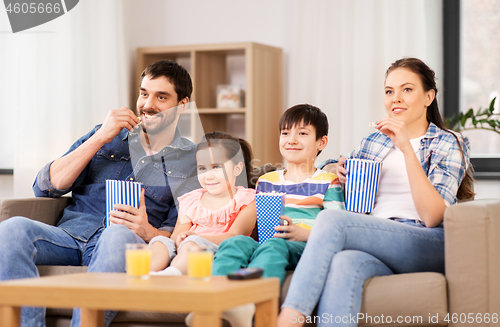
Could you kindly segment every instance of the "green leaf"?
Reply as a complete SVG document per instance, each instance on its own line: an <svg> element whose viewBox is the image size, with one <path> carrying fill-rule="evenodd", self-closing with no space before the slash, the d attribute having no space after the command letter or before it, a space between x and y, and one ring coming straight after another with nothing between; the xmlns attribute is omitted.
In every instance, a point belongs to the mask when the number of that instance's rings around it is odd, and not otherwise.
<svg viewBox="0 0 500 327"><path fill-rule="evenodd" d="M463 127L465 127L465 124L468 118L467 117L467 116L461 113L460 114L460 125Z"/></svg>
<svg viewBox="0 0 500 327"><path fill-rule="evenodd" d="M494 109L494 105L496 100L496 97L494 97L490 103L489 109L490 113L493 113Z"/></svg>
<svg viewBox="0 0 500 327"><path fill-rule="evenodd" d="M453 127L451 126L454 126L457 116L458 115L455 115L451 117L446 117L445 120L445 126L449 129Z"/></svg>
<svg viewBox="0 0 500 327"><path fill-rule="evenodd" d="M445 122L447 127L453 129L451 130L459 131L463 129L490 129L500 134L500 119L496 119L499 114L494 113L494 106L497 98L493 98L490 103L488 108L484 108L480 107L475 115L473 107L466 112L462 112L449 118ZM468 123L469 127L465 128Z"/></svg>
<svg viewBox="0 0 500 327"><path fill-rule="evenodd" d="M472 117L472 123L474 127L477 127L477 124L478 122L475 117Z"/></svg>

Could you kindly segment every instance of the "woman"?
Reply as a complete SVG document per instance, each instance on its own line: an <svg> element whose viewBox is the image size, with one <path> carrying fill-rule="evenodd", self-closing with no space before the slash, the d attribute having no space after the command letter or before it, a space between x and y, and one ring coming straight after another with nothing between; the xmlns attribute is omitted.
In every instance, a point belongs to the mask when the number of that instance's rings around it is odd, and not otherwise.
<svg viewBox="0 0 500 327"><path fill-rule="evenodd" d="M349 212L333 210L323 210L318 216L306 247L296 269L285 301L278 319L278 327L301 325L318 303L318 316L334 317L329 321L322 321L318 325L333 323L344 326L357 326L350 318L360 312L363 285L366 280L374 276L426 271L444 272L444 235L442 224L445 208L457 201L457 193L464 198L473 196L471 169L467 170L469 162L469 147L467 139L446 129L437 107L435 74L424 62L414 58L403 58L393 63L386 72L385 89L385 106L389 116L377 122L376 131L363 139L359 149L349 155L354 158L382 161L383 165L379 187L374 209L370 216ZM335 168L340 180L344 183L347 172L344 168L345 158L341 157Z"/></svg>

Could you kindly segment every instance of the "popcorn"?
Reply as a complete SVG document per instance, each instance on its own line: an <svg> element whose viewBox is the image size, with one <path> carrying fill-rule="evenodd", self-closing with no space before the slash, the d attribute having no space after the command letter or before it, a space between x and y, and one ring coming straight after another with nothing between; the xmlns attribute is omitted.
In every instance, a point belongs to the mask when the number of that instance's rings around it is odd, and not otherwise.
<svg viewBox="0 0 500 327"><path fill-rule="evenodd" d="M116 204L124 204L132 206L136 208L139 208L140 195L143 187L142 183L125 181L115 180L106 180L105 188L106 198L106 227L108 227L112 224L109 218L110 217L109 213L113 210L113 206Z"/></svg>
<svg viewBox="0 0 500 327"><path fill-rule="evenodd" d="M348 172L345 188L346 198L346 210L355 212L368 213L372 211L375 200L382 167L382 162L378 162L369 160L355 159L348 159L345 164L345 168Z"/></svg>
<svg viewBox="0 0 500 327"><path fill-rule="evenodd" d="M376 128L377 127L377 123L375 122L370 122L369 125L369 127Z"/></svg>

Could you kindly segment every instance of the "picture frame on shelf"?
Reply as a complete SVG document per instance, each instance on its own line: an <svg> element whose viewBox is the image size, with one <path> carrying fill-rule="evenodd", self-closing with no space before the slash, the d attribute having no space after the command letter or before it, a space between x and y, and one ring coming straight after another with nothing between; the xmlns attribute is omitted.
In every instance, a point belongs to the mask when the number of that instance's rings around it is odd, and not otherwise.
<svg viewBox="0 0 500 327"><path fill-rule="evenodd" d="M217 108L243 108L243 90L237 85L217 85Z"/></svg>

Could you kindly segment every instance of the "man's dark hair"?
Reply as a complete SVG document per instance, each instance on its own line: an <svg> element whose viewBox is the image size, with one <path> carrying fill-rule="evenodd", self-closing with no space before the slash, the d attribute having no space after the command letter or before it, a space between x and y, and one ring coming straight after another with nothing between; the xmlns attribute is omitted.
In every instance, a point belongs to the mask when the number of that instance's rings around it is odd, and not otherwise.
<svg viewBox="0 0 500 327"><path fill-rule="evenodd" d="M320 140L323 136L327 136L329 127L327 116L318 108L314 106L307 104L300 104L292 107L285 111L281 117L279 123L279 127L280 131L291 128L302 123L304 126L311 125L315 128L316 134L316 140Z"/></svg>
<svg viewBox="0 0 500 327"><path fill-rule="evenodd" d="M327 116L318 108L309 104L300 104L292 107L285 111L281 117L279 123L279 127L280 131L285 129L289 129L302 123L305 126L310 125L315 128L316 136L316 140L320 139L324 136L328 135L329 126ZM322 152L320 150L317 155L318 155Z"/></svg>
<svg viewBox="0 0 500 327"><path fill-rule="evenodd" d="M160 60L150 65L142 72L141 77L141 84L144 76L150 76L151 79L156 79L157 77L164 76L169 82L173 84L176 93L178 97L177 101L180 101L187 97L190 98L192 93L193 88L191 78L189 74L186 69L177 63L173 61L167 60Z"/></svg>

